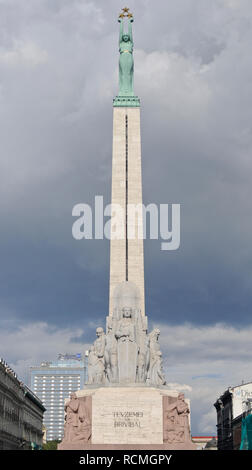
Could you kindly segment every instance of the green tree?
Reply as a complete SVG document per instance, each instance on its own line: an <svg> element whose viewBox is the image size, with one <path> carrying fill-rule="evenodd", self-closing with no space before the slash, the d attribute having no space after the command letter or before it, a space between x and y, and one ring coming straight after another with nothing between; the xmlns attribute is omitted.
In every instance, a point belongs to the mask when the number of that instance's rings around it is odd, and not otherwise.
<svg viewBox="0 0 252 470"><path fill-rule="evenodd" d="M43 450L57 450L57 445L62 441L58 440L52 440L50 441L49 441L45 444L43 444Z"/></svg>

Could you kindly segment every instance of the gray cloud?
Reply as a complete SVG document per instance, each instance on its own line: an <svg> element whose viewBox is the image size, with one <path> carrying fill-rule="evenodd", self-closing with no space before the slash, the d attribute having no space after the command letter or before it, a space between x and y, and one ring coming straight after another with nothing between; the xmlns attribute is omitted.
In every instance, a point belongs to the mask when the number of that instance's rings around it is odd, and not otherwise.
<svg viewBox="0 0 252 470"><path fill-rule="evenodd" d="M251 347L250 349L252 327L236 329L227 325L218 324L199 327L189 324L182 324L178 326L163 324L154 324L162 330L160 339L164 362L164 368L169 386L182 391L191 399L192 430L194 434L216 434L216 414L213 404L220 394L230 386L236 385L251 380L249 365L251 361ZM0 333L0 342L5 355L9 360L10 364L22 379L28 381L29 366L38 364L43 360L54 360L59 352L68 352L72 353L83 352L87 349L90 340L95 337L95 328L96 324L90 323L83 328L63 328L43 322L20 326L11 332L6 327L2 327Z"/></svg>
<svg viewBox="0 0 252 470"><path fill-rule="evenodd" d="M190 324L183 324L176 326L161 324L157 325L161 331L161 343L167 380L189 385L192 389L184 392L191 398L193 432L201 434L216 434L216 413L213 405L216 400L228 387L251 381L252 379L250 372L251 352L250 340L251 334L251 327L237 329L228 325L222 324L208 325L200 328Z"/></svg>

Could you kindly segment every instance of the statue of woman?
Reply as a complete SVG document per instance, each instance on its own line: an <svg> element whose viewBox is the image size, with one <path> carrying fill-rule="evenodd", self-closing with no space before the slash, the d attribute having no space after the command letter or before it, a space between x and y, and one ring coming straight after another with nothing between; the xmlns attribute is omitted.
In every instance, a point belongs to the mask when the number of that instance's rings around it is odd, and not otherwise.
<svg viewBox="0 0 252 470"><path fill-rule="evenodd" d="M133 317L133 309L130 307L122 307L122 318L118 321L117 330L115 333L115 336L118 342L118 357L119 379L119 383L135 383L136 381L137 364L138 346L136 340L136 328Z"/></svg>
<svg viewBox="0 0 252 470"><path fill-rule="evenodd" d="M122 308L122 317L120 321L119 319L117 330L115 333L115 337L117 338L118 342L131 342L135 343L136 341L136 329L132 316L132 308L131 308L126 307Z"/></svg>
<svg viewBox="0 0 252 470"><path fill-rule="evenodd" d="M119 59L119 96L134 96L133 87L133 74L134 70L133 51L133 43L132 26L133 18L130 18L128 25L128 34L124 33L123 28L123 19L119 18L118 20L120 24L119 45L120 58Z"/></svg>

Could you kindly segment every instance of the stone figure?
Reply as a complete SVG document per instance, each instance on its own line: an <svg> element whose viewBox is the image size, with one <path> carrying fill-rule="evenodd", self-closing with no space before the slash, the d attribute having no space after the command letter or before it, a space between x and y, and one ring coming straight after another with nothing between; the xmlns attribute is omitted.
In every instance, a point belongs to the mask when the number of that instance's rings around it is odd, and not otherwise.
<svg viewBox="0 0 252 470"><path fill-rule="evenodd" d="M75 393L71 393L70 397L70 401L65 405L65 413L66 411L65 420L65 427L64 440L69 441L73 440L78 430L79 422L78 417L79 401Z"/></svg>
<svg viewBox="0 0 252 470"><path fill-rule="evenodd" d="M84 397L79 400L80 403L78 413L79 423L77 431L73 441L80 441L88 442L91 438L92 429L91 422L91 397Z"/></svg>
<svg viewBox="0 0 252 470"><path fill-rule="evenodd" d="M96 355L101 359L104 359L105 341L105 336L104 331L102 327L98 327L96 330L96 334L97 338L94 343L94 347Z"/></svg>
<svg viewBox="0 0 252 470"><path fill-rule="evenodd" d="M133 43L132 26L133 18L131 17L128 21L128 33L124 33L123 28L123 18L119 18L120 27L119 38L119 50L120 54L119 63L119 96L134 96L133 87L133 75L134 71L133 48Z"/></svg>
<svg viewBox="0 0 252 470"><path fill-rule="evenodd" d="M160 348L159 342L158 342L160 334L160 330L159 329L155 329L149 334L150 344L150 359L149 376L148 378L151 384L158 385L165 385L166 383L162 368L162 354Z"/></svg>
<svg viewBox="0 0 252 470"><path fill-rule="evenodd" d="M95 351L94 345L92 345L89 351L88 358L88 379L87 384L100 384L104 382L104 362L97 355Z"/></svg>
<svg viewBox="0 0 252 470"><path fill-rule="evenodd" d="M70 400L65 406L65 419L64 442L71 442L80 441L88 442L91 437L91 397L86 397L79 400L75 393L70 394Z"/></svg>
<svg viewBox="0 0 252 470"><path fill-rule="evenodd" d="M138 361L137 368L137 382L141 383L145 383L147 380L150 362L150 342L149 338L147 334L147 330L144 328L141 335L140 334L139 345Z"/></svg>
<svg viewBox="0 0 252 470"><path fill-rule="evenodd" d="M118 378L118 351L117 340L115 336L113 326L113 322L111 321L109 322L108 323L108 331L106 337L105 352L104 356L105 360L105 366L106 374L108 382L117 382Z"/></svg>
<svg viewBox="0 0 252 470"><path fill-rule="evenodd" d="M137 360L138 350L138 346L136 342L136 326L133 317L132 312L132 308L124 307L122 310L122 318L118 322L117 332L115 332L115 336L118 341L118 353L119 375L119 383L136 383Z"/></svg>
<svg viewBox="0 0 252 470"><path fill-rule="evenodd" d="M118 327L115 336L118 340L120 342L136 342L136 328L132 318L132 308L124 307L122 310L122 318L118 323Z"/></svg>
<svg viewBox="0 0 252 470"><path fill-rule="evenodd" d="M182 443L191 441L190 435L189 418L190 409L185 401L183 393L179 393L177 400L170 404L164 403L164 442L173 443Z"/></svg>
<svg viewBox="0 0 252 470"><path fill-rule="evenodd" d="M102 327L97 327L96 332L97 338L94 343L94 349L93 351L95 356L97 357L98 361L95 366L96 373L95 376L96 376L95 383L104 383L105 379L105 368L104 364L105 360L104 361L105 345L106 341L104 331ZM93 359L94 361L94 356Z"/></svg>

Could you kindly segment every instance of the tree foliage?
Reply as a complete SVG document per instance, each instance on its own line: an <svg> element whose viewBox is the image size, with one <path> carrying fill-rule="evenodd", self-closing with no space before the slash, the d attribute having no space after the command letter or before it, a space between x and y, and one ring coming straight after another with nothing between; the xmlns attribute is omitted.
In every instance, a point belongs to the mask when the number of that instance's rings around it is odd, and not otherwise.
<svg viewBox="0 0 252 470"><path fill-rule="evenodd" d="M43 450L57 450L57 445L62 441L58 440L50 440L52 441L47 441L47 443L45 444L43 444Z"/></svg>

